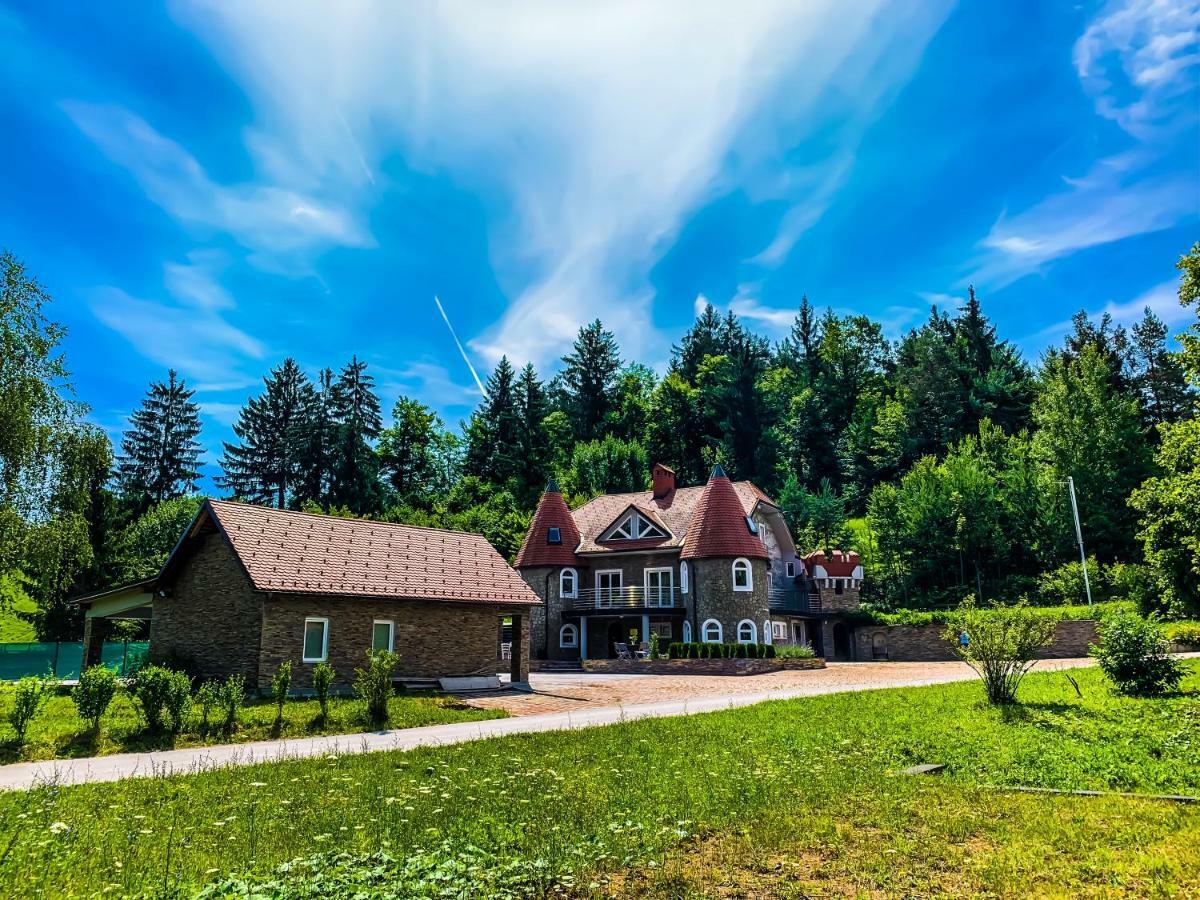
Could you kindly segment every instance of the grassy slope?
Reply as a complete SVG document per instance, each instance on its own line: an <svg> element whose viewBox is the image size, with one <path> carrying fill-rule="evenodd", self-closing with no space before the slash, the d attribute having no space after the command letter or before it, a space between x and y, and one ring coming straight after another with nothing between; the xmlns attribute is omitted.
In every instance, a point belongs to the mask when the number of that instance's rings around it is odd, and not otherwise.
<svg viewBox="0 0 1200 900"><path fill-rule="evenodd" d="M52 697L30 726L25 746L16 746L10 729L0 730L0 762L100 755L116 753L302 736L312 734L351 734L371 727L360 719L360 702L331 699L329 720L323 723L319 719L319 706L315 700L293 700L285 704L281 728L274 728L275 706L269 701L254 701L242 708L239 728L230 735L213 727L204 730L200 724L200 708L193 706L186 728L179 736L147 736L136 701L123 692L116 696L104 717L99 737L89 734L69 696ZM389 702L390 728L404 728L503 717L503 711L467 708L448 698L397 696ZM13 689L0 686L0 719L6 723L13 701ZM221 714L214 710L209 721L215 724Z"/></svg>
<svg viewBox="0 0 1200 900"><path fill-rule="evenodd" d="M977 683L840 695L768 704L702 716L636 722L583 732L520 736L406 753L303 760L159 780L143 780L0 796L0 847L12 847L0 866L0 894L49 896L187 888L237 871L278 880L255 896L351 896L349 885L423 897L461 884L467 896L523 895L549 890L570 894L728 895L728 884L744 885L740 896L872 892L891 896L939 893L1193 895L1200 890L1200 809L1160 802L1012 794L985 787L994 784L1200 793L1200 666L1191 663L1184 696L1148 701L1112 697L1096 669L1079 672L1082 700L1060 674L1032 675L1021 690L1025 705L1009 711L985 707ZM939 779L896 776L908 764L948 762L948 774ZM213 893L246 896L244 884L229 881L212 884ZM271 875L282 862L328 850L331 854ZM366 858L333 856L332 851L376 855Z"/></svg>

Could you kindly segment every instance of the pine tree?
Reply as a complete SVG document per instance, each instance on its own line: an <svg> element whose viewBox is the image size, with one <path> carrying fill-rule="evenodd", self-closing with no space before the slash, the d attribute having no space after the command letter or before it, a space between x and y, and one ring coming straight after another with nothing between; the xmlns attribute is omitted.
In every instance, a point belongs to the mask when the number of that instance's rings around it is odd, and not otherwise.
<svg viewBox="0 0 1200 900"><path fill-rule="evenodd" d="M821 363L819 351L821 336L820 326L813 307L807 296L803 295L795 321L787 338L782 341L777 351L778 363L787 367L799 376L803 385L812 385L816 383L820 371Z"/></svg>
<svg viewBox="0 0 1200 900"><path fill-rule="evenodd" d="M612 407L616 380L622 364L614 335L603 327L598 319L580 330L571 352L563 357L562 381L565 400L565 410L571 418L577 441L587 441L602 437L603 427Z"/></svg>
<svg viewBox="0 0 1200 900"><path fill-rule="evenodd" d="M299 454L302 438L308 424L308 414L315 392L310 381L290 356L264 379L264 391L259 397L250 399L240 412L233 429L239 440L237 444L225 443L222 464L224 475L218 481L236 496L251 502L285 508L294 491L293 483L299 478Z"/></svg>
<svg viewBox="0 0 1200 900"><path fill-rule="evenodd" d="M549 439L544 426L544 420L551 410L544 386L538 377L532 364L527 364L521 372L514 386L514 398L518 423L518 443L520 456L524 463L517 495L520 499L535 501L547 480L550 454Z"/></svg>
<svg viewBox="0 0 1200 900"><path fill-rule="evenodd" d="M516 376L507 358L503 356L485 385L486 398L472 416L467 429L467 449L465 467L468 474L477 476L501 489L506 489L511 481L516 480L525 467L521 455L521 420L516 393Z"/></svg>
<svg viewBox="0 0 1200 900"><path fill-rule="evenodd" d="M122 440L122 454L117 469L117 477L122 493L133 502L136 514L144 513L150 506L195 490L202 447L196 439L201 430L198 404L192 401L194 393L172 368L166 382L153 382L139 408L130 417L131 428L126 431Z"/></svg>
<svg viewBox="0 0 1200 900"><path fill-rule="evenodd" d="M722 319L711 304L707 304L691 327L681 340L680 344L672 348L671 372L679 375L688 383L694 385L701 365L706 357L720 355L722 351Z"/></svg>
<svg viewBox="0 0 1200 900"><path fill-rule="evenodd" d="M1192 413L1193 399L1179 355L1167 350L1168 331L1164 322L1147 306L1142 320L1133 326L1131 343L1132 385L1140 397L1147 424L1150 427L1178 422Z"/></svg>
<svg viewBox="0 0 1200 900"><path fill-rule="evenodd" d="M336 429L332 413L333 373L327 368L319 372L316 388L304 394L305 404L301 417L302 425L294 433L294 456L296 469L292 486L292 504L298 508L306 504L327 506L332 477L331 468Z"/></svg>
<svg viewBox="0 0 1200 900"><path fill-rule="evenodd" d="M355 357L343 369L331 387L329 408L334 429L331 457L331 482L329 500L330 506L343 507L358 515L364 515L378 510L381 500L378 480L379 470L378 460L370 443L383 430L380 401L374 390L374 378L366 372L367 365Z"/></svg>

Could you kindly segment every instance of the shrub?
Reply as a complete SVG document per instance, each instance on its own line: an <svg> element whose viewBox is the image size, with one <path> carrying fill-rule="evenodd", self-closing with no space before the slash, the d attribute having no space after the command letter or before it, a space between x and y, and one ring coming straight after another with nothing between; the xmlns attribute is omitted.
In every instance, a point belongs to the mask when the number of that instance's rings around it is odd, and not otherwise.
<svg viewBox="0 0 1200 900"><path fill-rule="evenodd" d="M207 680L200 685L195 694L195 701L199 704L201 712L201 730L208 731L210 712L220 704L221 696L221 686L219 682L211 680Z"/></svg>
<svg viewBox="0 0 1200 900"><path fill-rule="evenodd" d="M1166 637L1170 640L1183 644L1200 645L1200 621L1181 621L1168 624L1165 629Z"/></svg>
<svg viewBox="0 0 1200 900"><path fill-rule="evenodd" d="M771 659L776 658L777 654L777 649L774 644L769 644L765 646L765 658Z"/></svg>
<svg viewBox="0 0 1200 900"><path fill-rule="evenodd" d="M780 658L809 659L815 657L815 652L811 646L807 644L800 645L786 644L773 647L774 653L770 655Z"/></svg>
<svg viewBox="0 0 1200 900"><path fill-rule="evenodd" d="M245 700L245 679L243 674L229 675L219 688L218 706L223 711L223 728L227 731L232 731L236 729L240 712Z"/></svg>
<svg viewBox="0 0 1200 900"><path fill-rule="evenodd" d="M182 729L185 717L191 702L191 684L186 674L156 665L142 667L132 681L131 691L140 704L148 729L154 732L160 732L169 729L175 734Z"/></svg>
<svg viewBox="0 0 1200 900"><path fill-rule="evenodd" d="M23 744L28 727L51 695L58 681L51 674L45 677L27 676L18 680L14 688L13 705L8 715L9 721L14 730L18 744Z"/></svg>
<svg viewBox="0 0 1200 900"><path fill-rule="evenodd" d="M1155 617L1145 618L1132 613L1124 613L1110 617L1099 625L1100 645L1092 648L1101 668L1120 693L1133 696L1155 696L1177 689L1183 673L1181 664L1168 653L1169 644Z"/></svg>
<svg viewBox="0 0 1200 900"><path fill-rule="evenodd" d="M275 721L277 725L282 722L283 708L289 693L291 681L291 661L284 661L277 669L271 683L272 695L276 705L276 717Z"/></svg>
<svg viewBox="0 0 1200 900"><path fill-rule="evenodd" d="M93 665L82 671L77 686L72 690L71 697L79 715L87 723L92 732L99 732L101 719L109 706L118 689L118 680L115 672L103 665Z"/></svg>
<svg viewBox="0 0 1200 900"><path fill-rule="evenodd" d="M652 632L649 641L649 658L652 660L656 660L660 658L660 653L659 649L660 645L660 638L657 632Z"/></svg>
<svg viewBox="0 0 1200 900"><path fill-rule="evenodd" d="M1065 605L1086 603L1086 588L1084 580L1082 562L1072 561L1037 577L1037 600L1042 605ZM1108 586L1108 572L1102 568L1094 557L1089 557L1087 561L1087 571L1093 598L1097 600L1107 598L1110 592Z"/></svg>
<svg viewBox="0 0 1200 900"><path fill-rule="evenodd" d="M748 645L744 644L737 644L734 652L734 656L740 659L744 659L748 657Z"/></svg>
<svg viewBox="0 0 1200 900"><path fill-rule="evenodd" d="M328 716L329 690L335 676L335 669L325 661L315 666L312 672L312 682L314 691L320 707L320 715L321 721L326 721Z"/></svg>
<svg viewBox="0 0 1200 900"><path fill-rule="evenodd" d="M365 704L365 711L368 721L377 724L385 724L388 720L388 702L392 695L392 673L400 657L393 653L385 650L368 650L366 668L355 670L354 692Z"/></svg>
<svg viewBox="0 0 1200 900"><path fill-rule="evenodd" d="M1058 619L1031 610L1023 599L1017 605L984 609L977 607L973 597L968 597L952 615L942 636L953 644L959 657L976 671L983 680L988 703L1003 704L1015 702L1016 692L1023 677L1034 664L1036 651L1052 641ZM965 644L959 641L963 633L968 638Z"/></svg>

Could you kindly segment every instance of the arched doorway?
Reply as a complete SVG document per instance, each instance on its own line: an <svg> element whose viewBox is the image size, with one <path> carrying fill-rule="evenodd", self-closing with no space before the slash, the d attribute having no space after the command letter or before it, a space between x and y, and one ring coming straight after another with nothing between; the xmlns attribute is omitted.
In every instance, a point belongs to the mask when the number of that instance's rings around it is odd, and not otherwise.
<svg viewBox="0 0 1200 900"><path fill-rule="evenodd" d="M834 658L844 660L851 658L850 634L849 629L845 623L838 622L834 624L833 628Z"/></svg>

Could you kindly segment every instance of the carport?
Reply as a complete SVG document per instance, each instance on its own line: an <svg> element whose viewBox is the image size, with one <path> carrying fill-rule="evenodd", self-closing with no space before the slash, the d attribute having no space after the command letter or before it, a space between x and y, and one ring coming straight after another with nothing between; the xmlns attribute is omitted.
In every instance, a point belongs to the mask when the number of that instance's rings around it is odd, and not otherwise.
<svg viewBox="0 0 1200 900"><path fill-rule="evenodd" d="M136 620L148 622L152 616L153 591L156 584L156 578L152 578L105 591L79 597L77 601L84 612L85 618L83 634L83 656L81 670L100 661L103 645L108 632L108 623L118 620Z"/></svg>

